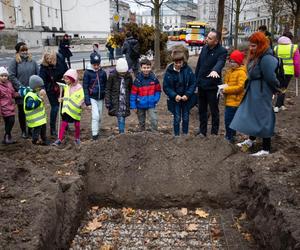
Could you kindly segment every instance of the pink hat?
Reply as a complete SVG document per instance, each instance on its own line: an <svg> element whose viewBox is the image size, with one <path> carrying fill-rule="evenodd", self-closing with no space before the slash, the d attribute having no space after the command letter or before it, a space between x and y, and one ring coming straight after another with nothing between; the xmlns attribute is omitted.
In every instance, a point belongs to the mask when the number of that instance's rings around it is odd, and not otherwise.
<svg viewBox="0 0 300 250"><path fill-rule="evenodd" d="M66 71L64 75L64 77L66 76L72 79L74 81L72 82L77 82L78 78L78 74L76 70L74 69L70 69Z"/></svg>
<svg viewBox="0 0 300 250"><path fill-rule="evenodd" d="M292 44L291 40L289 40L291 39L285 36L283 36L278 39L278 44Z"/></svg>
<svg viewBox="0 0 300 250"><path fill-rule="evenodd" d="M238 50L234 50L230 55L230 59L234 60L237 63L241 65L243 62L245 56L244 53Z"/></svg>

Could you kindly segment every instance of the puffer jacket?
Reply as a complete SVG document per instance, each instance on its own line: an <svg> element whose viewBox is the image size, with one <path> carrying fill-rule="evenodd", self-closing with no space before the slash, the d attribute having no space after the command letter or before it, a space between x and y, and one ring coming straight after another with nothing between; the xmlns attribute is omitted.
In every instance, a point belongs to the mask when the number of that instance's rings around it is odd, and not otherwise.
<svg viewBox="0 0 300 250"><path fill-rule="evenodd" d="M91 103L90 98L97 100L101 100L104 99L105 95L107 80L107 75L105 71L101 68L96 72L90 65L89 68L84 72L83 81L83 86L85 99L85 103L88 107Z"/></svg>
<svg viewBox="0 0 300 250"><path fill-rule="evenodd" d="M15 103L14 98L15 98L17 94L14 89L11 82L9 81L0 84L0 115L4 117L11 116L15 115Z"/></svg>
<svg viewBox="0 0 300 250"><path fill-rule="evenodd" d="M105 96L105 105L108 110L108 114L111 116L118 116L119 106L120 87L121 81L121 77L118 73L117 71L112 71L114 72L111 72L108 78ZM125 117L129 116L130 114L130 94L133 81L131 74L127 72L124 77L125 83L126 93L125 91L126 104L126 108Z"/></svg>
<svg viewBox="0 0 300 250"><path fill-rule="evenodd" d="M229 87L224 88L223 93L224 91L225 101L225 106L236 107L238 107L244 95L244 89L245 81L247 77L246 67L245 66L241 66L235 69L228 69L225 74L224 79L224 83L229 85L227 86Z"/></svg>
<svg viewBox="0 0 300 250"><path fill-rule="evenodd" d="M161 88L158 80L154 73L150 72L149 76L144 76L142 72L138 73L136 78L133 84L130 97L130 108L133 109L145 109L154 108L155 106L158 102L160 98L161 90Z"/></svg>

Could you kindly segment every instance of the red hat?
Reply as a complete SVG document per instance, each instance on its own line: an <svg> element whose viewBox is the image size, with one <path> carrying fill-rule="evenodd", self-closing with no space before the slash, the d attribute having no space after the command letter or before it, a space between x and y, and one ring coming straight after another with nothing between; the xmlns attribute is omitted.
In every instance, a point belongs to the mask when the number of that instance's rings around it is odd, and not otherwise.
<svg viewBox="0 0 300 250"><path fill-rule="evenodd" d="M230 59L234 60L236 62L241 65L243 62L245 56L244 53L238 50L234 50L230 55Z"/></svg>

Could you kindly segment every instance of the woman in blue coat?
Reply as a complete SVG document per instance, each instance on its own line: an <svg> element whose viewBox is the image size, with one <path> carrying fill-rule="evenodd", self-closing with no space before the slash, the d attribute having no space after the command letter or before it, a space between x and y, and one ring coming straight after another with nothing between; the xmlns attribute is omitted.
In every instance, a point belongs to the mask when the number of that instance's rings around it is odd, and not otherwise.
<svg viewBox="0 0 300 250"><path fill-rule="evenodd" d="M274 90L279 85L279 81L277 80L275 71L279 61L273 56L272 51L269 46L269 39L261 32L256 32L249 37L249 60L247 66L248 81L244 98L236 113L234 118L230 126L230 128L241 132L250 136L249 139L237 144L239 147L250 148L255 144L256 137L261 137L263 140L262 150L252 155L255 156L269 155L271 148L271 138L274 133L275 121L275 117L272 106L272 98Z"/></svg>
<svg viewBox="0 0 300 250"><path fill-rule="evenodd" d="M189 111L193 104L193 100L194 92L196 87L196 83L195 76L192 70L187 64L188 54L184 46L180 45L173 48L171 56L173 61L167 68L164 76L163 83L163 89L165 93L168 97L168 107L169 111L173 114L173 124L174 132L175 136L179 136L180 132L180 124L182 119L182 134L188 134L189 120Z"/></svg>

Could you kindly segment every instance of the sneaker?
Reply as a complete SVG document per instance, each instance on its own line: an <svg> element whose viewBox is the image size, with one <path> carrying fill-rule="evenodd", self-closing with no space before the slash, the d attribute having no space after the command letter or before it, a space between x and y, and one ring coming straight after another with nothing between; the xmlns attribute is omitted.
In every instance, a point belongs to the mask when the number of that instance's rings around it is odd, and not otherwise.
<svg viewBox="0 0 300 250"><path fill-rule="evenodd" d="M270 153L270 152L265 150L261 150L256 153L250 155L252 156L263 156L271 154Z"/></svg>
<svg viewBox="0 0 300 250"><path fill-rule="evenodd" d="M283 112L284 111L288 109L284 106L280 106L282 107L280 108Z"/></svg>
<svg viewBox="0 0 300 250"><path fill-rule="evenodd" d="M57 139L53 144L52 142L52 146L58 146L62 144L61 140L59 139Z"/></svg>
<svg viewBox="0 0 300 250"><path fill-rule="evenodd" d="M81 143L80 139L75 139L75 143L76 145L80 145Z"/></svg>
<svg viewBox="0 0 300 250"><path fill-rule="evenodd" d="M251 140L251 139L247 139L244 141L236 144L237 146L242 148L246 147L247 148L251 148L255 143L256 142Z"/></svg>
<svg viewBox="0 0 300 250"><path fill-rule="evenodd" d="M92 141L93 140L95 141L99 139L99 135L97 134L98 135L93 135L92 137Z"/></svg>
<svg viewBox="0 0 300 250"><path fill-rule="evenodd" d="M274 112L277 113L279 112L279 107L274 107Z"/></svg>

